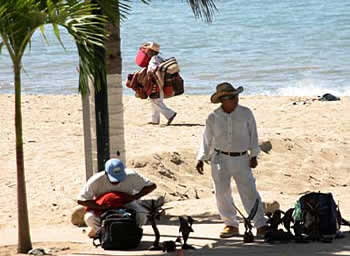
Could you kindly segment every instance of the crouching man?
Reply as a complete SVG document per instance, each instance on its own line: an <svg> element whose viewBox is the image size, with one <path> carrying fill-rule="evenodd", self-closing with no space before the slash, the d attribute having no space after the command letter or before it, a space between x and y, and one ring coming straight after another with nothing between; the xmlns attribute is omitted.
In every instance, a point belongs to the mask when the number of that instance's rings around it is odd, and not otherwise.
<svg viewBox="0 0 350 256"><path fill-rule="evenodd" d="M136 210L136 221L140 227L146 223L147 219L147 210L139 204L138 199L150 193L156 189L156 184L134 171L126 168L121 160L117 159L110 159L105 164L105 170L97 173L90 177L81 191L78 197L77 203L88 208L84 216L84 221L90 229L88 235L90 238L94 238L98 229L101 227L101 220L99 214L107 210L113 209L116 206L112 204L102 204L97 201L100 197L111 192L121 192L123 204L125 208Z"/></svg>

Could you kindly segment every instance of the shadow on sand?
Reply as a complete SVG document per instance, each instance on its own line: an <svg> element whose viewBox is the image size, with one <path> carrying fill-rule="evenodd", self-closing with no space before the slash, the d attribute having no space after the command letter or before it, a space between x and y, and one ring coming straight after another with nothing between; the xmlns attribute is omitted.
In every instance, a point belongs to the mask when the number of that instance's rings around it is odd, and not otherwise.
<svg viewBox="0 0 350 256"><path fill-rule="evenodd" d="M197 225L194 233L190 234L189 244L195 246L197 250L185 250L183 255L190 256L197 256L225 255L230 256L234 255L275 256L292 256L296 255L301 256L324 255L345 255L350 256L350 232L347 227L343 228L345 238L341 239L337 239L330 243L312 242L305 244L296 243L292 241L288 243L280 243L270 244L266 243L261 239L255 239L254 243L243 243L243 235L226 239L220 239L217 233L212 231L220 225L220 231L222 223L218 215L204 213L199 215L192 215ZM100 256L131 255L176 255L176 253L165 253L161 251L149 251L154 236L152 232L148 232L143 235L152 241L142 241L137 249L125 251L107 251L97 252L92 251L88 253L74 253L71 255ZM178 216L165 215L156 223L162 225L179 226ZM175 241L177 235L164 233L160 229L161 237L161 241L170 240ZM201 225L205 225L207 227L201 230ZM213 224L213 229L209 228ZM206 230L208 234L203 233ZM208 230L208 224L210 225Z"/></svg>
<svg viewBox="0 0 350 256"><path fill-rule="evenodd" d="M345 255L350 256L350 232L347 226L342 228L345 238L333 240L333 243L312 242L303 244L292 241L288 243L273 243L275 244L264 243L263 239L255 239L254 243L243 243L243 235L227 239L220 239L217 233L213 237L213 232L209 235L201 234L200 227L197 226L195 232L190 234L189 244L193 245L200 249L192 250L186 250L184 254L193 256L200 255L206 256L215 255L234 255L275 256L289 256L296 255L300 256L323 255ZM223 225L218 215L204 213L199 215L192 215L193 218L196 224L202 224ZM178 226L178 216L164 216L158 223L165 225L173 225ZM167 240L175 240L177 236L161 234L161 238L167 238ZM203 241L207 241L205 246L203 246ZM147 236L152 236L149 234L144 234Z"/></svg>

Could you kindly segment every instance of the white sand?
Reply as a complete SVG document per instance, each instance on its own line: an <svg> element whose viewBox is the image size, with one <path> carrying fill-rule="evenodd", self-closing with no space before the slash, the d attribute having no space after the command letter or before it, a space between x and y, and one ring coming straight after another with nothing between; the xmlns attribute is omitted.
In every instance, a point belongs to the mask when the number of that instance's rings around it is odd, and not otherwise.
<svg viewBox="0 0 350 256"><path fill-rule="evenodd" d="M240 103L251 108L255 114L261 144L269 151L260 155L258 168L254 171L259 191L265 201L278 200L284 210L292 207L302 192L311 191L332 192L346 218L350 219L350 198L349 194L350 180L350 100L347 96L336 102L321 102L310 98L257 96L251 97L241 96ZM35 233L44 230L76 229L70 223L70 217L76 196L85 181L85 173L81 97L77 96L22 96L24 151L28 204L33 240L45 243L52 240L42 234ZM166 100L166 103L178 113L171 126L157 126L145 125L150 120L151 110L148 100L140 100L130 96L124 96L126 149L128 167L133 167L156 182L159 188L153 194L164 194L174 208L168 211L168 215L191 215L202 221L212 220L216 223L218 219L212 192L210 169L206 166L205 175L201 176L195 170L195 157L207 114L218 106L209 103L209 96L193 96L183 95ZM16 171L14 115L14 95L0 95L1 122L0 137L0 189L2 193L0 200L0 255L11 255L13 247L6 247L5 244L15 244L17 240ZM346 238L347 248L340 246L336 253L350 254L349 238ZM63 241L60 246L72 241L57 231L58 241ZM92 247L91 242L81 238L79 249ZM270 255L267 249L266 254L256 246L252 253L258 252L262 255ZM238 206L242 208L237 192L232 188ZM214 236L222 228L222 224L216 224ZM160 120L164 125L167 120ZM236 252L244 253L243 249ZM205 235L202 229L201 236ZM192 199L184 201L177 200Z"/></svg>

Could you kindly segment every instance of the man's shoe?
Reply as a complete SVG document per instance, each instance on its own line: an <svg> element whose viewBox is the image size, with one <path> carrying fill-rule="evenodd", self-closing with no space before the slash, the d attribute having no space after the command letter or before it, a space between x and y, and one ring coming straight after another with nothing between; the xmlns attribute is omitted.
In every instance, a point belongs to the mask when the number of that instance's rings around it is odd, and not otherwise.
<svg viewBox="0 0 350 256"><path fill-rule="evenodd" d="M267 230L267 226L263 226L258 228L257 227L256 236L256 237L260 238L264 238L265 234Z"/></svg>
<svg viewBox="0 0 350 256"><path fill-rule="evenodd" d="M227 238L235 236L238 236L239 234L239 229L238 227L230 226L225 226L223 231L220 233L220 237L223 238Z"/></svg>
<svg viewBox="0 0 350 256"><path fill-rule="evenodd" d="M176 112L175 112L172 117L169 118L167 124L167 126L169 126L177 114Z"/></svg>

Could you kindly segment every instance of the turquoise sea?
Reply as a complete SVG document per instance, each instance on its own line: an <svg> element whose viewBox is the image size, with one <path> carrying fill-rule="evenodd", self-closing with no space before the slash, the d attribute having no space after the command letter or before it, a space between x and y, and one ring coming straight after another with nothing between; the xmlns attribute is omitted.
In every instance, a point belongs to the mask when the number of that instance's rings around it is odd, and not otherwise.
<svg viewBox="0 0 350 256"><path fill-rule="evenodd" d="M228 81L234 84L244 86L246 95L319 95L329 92L338 95L350 95L350 0L304 0L300 1L290 0L222 0L216 1L218 10L211 25L195 18L185 1L167 0L153 0L149 6L135 0L131 2L132 10L127 20L122 22L121 29L123 67L123 79L138 68L134 61L138 48L142 42L155 41L161 45L161 54L165 57L176 57L180 65L182 75L185 81L185 93L190 94L210 94L219 82ZM65 51L55 39L51 29L47 26L46 32L50 44L45 43L39 32L34 35L32 43L23 60L23 94L76 94L78 89L77 54L73 41L62 29ZM0 56L0 93L14 93L11 61L4 50ZM131 90L125 87L124 94L132 94Z"/></svg>

